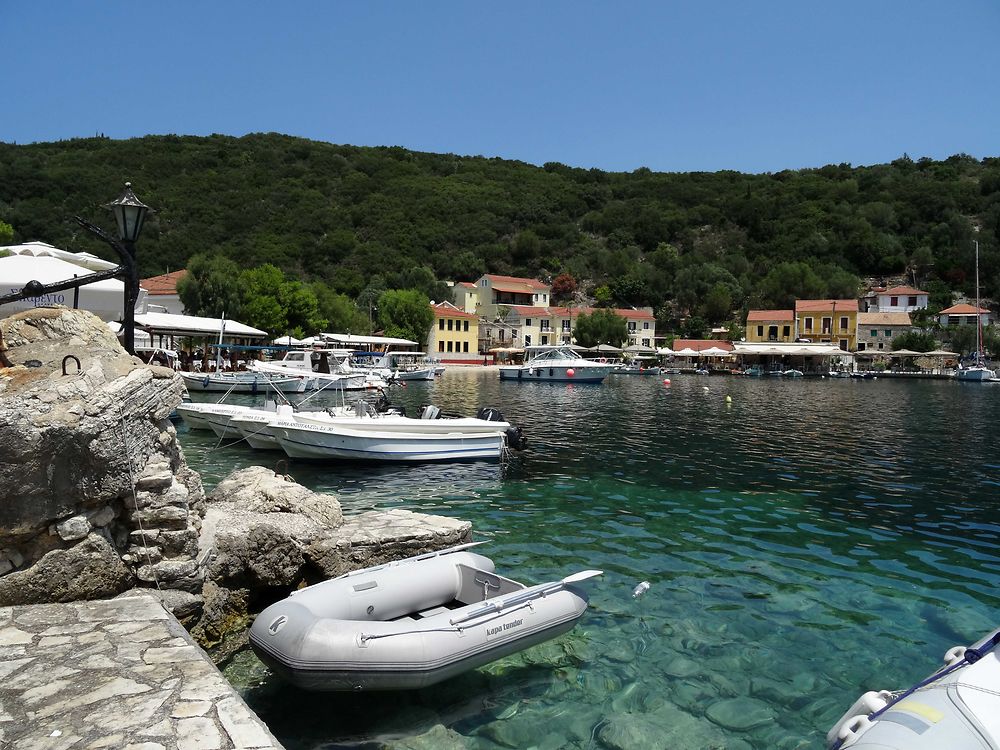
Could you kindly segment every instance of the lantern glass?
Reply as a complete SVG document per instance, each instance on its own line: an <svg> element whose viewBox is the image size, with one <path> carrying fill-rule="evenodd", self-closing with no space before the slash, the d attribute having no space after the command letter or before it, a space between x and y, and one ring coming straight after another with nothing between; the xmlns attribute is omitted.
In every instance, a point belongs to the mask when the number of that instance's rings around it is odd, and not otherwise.
<svg viewBox="0 0 1000 750"><path fill-rule="evenodd" d="M142 229L145 217L150 209L137 198L131 188L131 183L127 182L121 195L109 205L115 216L119 237L124 242L133 243L137 240Z"/></svg>

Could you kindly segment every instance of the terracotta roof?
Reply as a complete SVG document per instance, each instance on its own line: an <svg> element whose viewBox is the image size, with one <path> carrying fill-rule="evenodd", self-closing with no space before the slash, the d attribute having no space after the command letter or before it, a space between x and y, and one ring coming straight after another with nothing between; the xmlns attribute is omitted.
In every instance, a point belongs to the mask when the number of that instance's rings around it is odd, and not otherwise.
<svg viewBox="0 0 1000 750"><path fill-rule="evenodd" d="M857 318L858 325L891 326L910 326L912 325L909 313L905 312L859 312Z"/></svg>
<svg viewBox="0 0 1000 750"><path fill-rule="evenodd" d="M878 293L881 296L887 295L898 296L927 295L930 293L907 286L898 286L883 290L879 290Z"/></svg>
<svg viewBox="0 0 1000 750"><path fill-rule="evenodd" d="M749 310L747 317L747 322L760 321L790 321L794 320L794 310Z"/></svg>
<svg viewBox="0 0 1000 750"><path fill-rule="evenodd" d="M456 286L462 286L460 287L475 289L476 287L475 283L471 282L457 282Z"/></svg>
<svg viewBox="0 0 1000 750"><path fill-rule="evenodd" d="M795 300L795 312L858 312L858 299L851 299L849 300Z"/></svg>
<svg viewBox="0 0 1000 750"><path fill-rule="evenodd" d="M968 304L963 303L955 305L944 310L940 311L939 315L947 314L962 315L974 315L978 313L981 314L987 314L989 311L985 309L975 307Z"/></svg>
<svg viewBox="0 0 1000 750"><path fill-rule="evenodd" d="M467 312L446 301L438 303L430 303L436 318L450 317L455 318L460 318L479 319L476 314Z"/></svg>
<svg viewBox="0 0 1000 750"><path fill-rule="evenodd" d="M675 339L670 348L675 352L687 348L689 348L695 351L700 351L711 348L719 348L727 351L731 351L735 348L732 342L723 340L708 340L700 339L696 340L680 339Z"/></svg>
<svg viewBox="0 0 1000 750"><path fill-rule="evenodd" d="M186 276L187 272L184 268L180 270L140 280L140 287L145 289L150 296L165 295L172 295L177 294L177 285L178 281Z"/></svg>
<svg viewBox="0 0 1000 750"><path fill-rule="evenodd" d="M510 309L517 311L523 317L535 315L540 316L575 317L582 313L591 314L602 308L582 307L576 307L572 308L555 306L546 307L519 305L509 305ZM623 318L642 320L654 320L655 316L651 312L643 310L614 308L610 310Z"/></svg>
<svg viewBox="0 0 1000 750"><path fill-rule="evenodd" d="M490 280L492 286L496 287L497 283L506 284L517 284L525 286L531 289L548 290L550 287L542 282L534 279L487 274L484 277Z"/></svg>

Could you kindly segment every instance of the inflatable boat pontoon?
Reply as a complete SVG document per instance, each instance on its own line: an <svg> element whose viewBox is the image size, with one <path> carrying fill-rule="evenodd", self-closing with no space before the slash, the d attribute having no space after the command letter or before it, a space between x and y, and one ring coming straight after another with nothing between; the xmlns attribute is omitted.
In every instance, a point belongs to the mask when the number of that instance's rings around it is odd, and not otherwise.
<svg viewBox="0 0 1000 750"><path fill-rule="evenodd" d="M587 570L564 579L530 587L496 574L492 560L467 550L473 543L350 573L301 590L262 611L250 629L250 642L257 656L280 675L301 688L313 690L382 690L422 688L557 636L572 629L587 608L587 595L574 584L602 573Z"/></svg>
<svg viewBox="0 0 1000 750"><path fill-rule="evenodd" d="M1000 640L1000 629L970 647L956 646L945 654L943 667L907 691L871 691L861 696L827 734L827 743L830 750L853 748L857 750L1000 750L1000 657L995 649Z"/></svg>

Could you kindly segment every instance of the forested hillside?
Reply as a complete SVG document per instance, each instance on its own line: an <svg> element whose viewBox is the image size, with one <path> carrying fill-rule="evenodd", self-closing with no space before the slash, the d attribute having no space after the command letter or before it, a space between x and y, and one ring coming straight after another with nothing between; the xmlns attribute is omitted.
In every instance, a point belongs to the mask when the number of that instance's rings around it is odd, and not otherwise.
<svg viewBox="0 0 1000 750"><path fill-rule="evenodd" d="M516 161L327 144L272 133L237 137L152 136L124 141L96 138L26 145L0 144L0 220L13 225L16 241L41 240L70 249L108 254L70 220L76 213L110 227L110 214L101 205L114 198L127 178L139 196L156 210L138 244L142 276L178 269L197 253L219 253L235 260L242 269L270 262L294 278L321 282L355 299L373 283L384 289L411 287L406 278L422 266L440 280L471 280L486 271L548 279L567 272L598 302L617 305L652 305L665 323L690 314L718 324L752 306L789 306L794 297L853 296L860 277L900 274L946 301L950 291L973 292L973 238L980 240L983 294L1000 298L1000 158L975 159L960 154L941 161L903 157L883 166L855 167L846 164L772 174L608 172L548 164L540 168Z"/></svg>

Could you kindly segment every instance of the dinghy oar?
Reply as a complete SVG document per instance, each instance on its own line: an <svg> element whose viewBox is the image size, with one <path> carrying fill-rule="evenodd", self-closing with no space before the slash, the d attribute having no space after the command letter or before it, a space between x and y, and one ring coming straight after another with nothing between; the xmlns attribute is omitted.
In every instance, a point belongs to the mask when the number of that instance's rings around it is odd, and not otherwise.
<svg viewBox="0 0 1000 750"><path fill-rule="evenodd" d="M451 625L456 625L480 618L486 615L493 613L540 598L559 590L567 585L584 581L603 574L602 570L584 570L566 577L558 581L531 587L508 596L488 602L480 609L458 618L449 621Z"/></svg>

